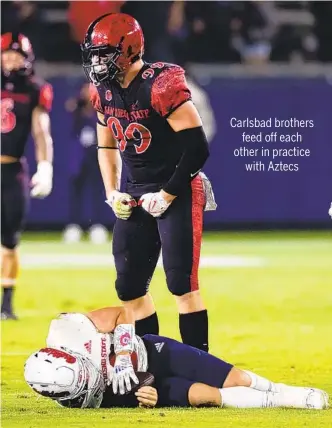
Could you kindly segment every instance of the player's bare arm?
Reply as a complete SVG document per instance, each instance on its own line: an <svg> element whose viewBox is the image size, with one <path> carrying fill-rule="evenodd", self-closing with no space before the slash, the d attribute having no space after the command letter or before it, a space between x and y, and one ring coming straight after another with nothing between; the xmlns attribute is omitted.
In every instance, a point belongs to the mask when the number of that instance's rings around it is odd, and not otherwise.
<svg viewBox="0 0 332 428"><path fill-rule="evenodd" d="M42 106L38 106L33 110L32 117L32 135L35 143L36 159L37 163L45 161L52 163L53 161L53 142L51 134L51 129L50 118L48 113Z"/></svg>
<svg viewBox="0 0 332 428"><path fill-rule="evenodd" d="M188 101L183 104L174 111L167 119L168 122L174 131L177 132L184 130L202 126L202 122L198 112L192 101Z"/></svg>
<svg viewBox="0 0 332 428"><path fill-rule="evenodd" d="M51 132L50 118L48 112L41 106L36 106L32 114L32 134L35 144L35 148L37 167L37 172L32 178L31 183L33 187L31 191L31 196L39 198L43 198L49 195L52 189L53 175L53 142Z"/></svg>
<svg viewBox="0 0 332 428"><path fill-rule="evenodd" d="M98 160L104 184L106 195L109 195L111 192L120 190L120 184L122 168L122 161L118 150L117 143L110 130L104 122L104 115L97 111L97 116L98 120L97 125L98 153Z"/></svg>
<svg viewBox="0 0 332 428"><path fill-rule="evenodd" d="M126 221L130 216L133 208L136 204L133 198L129 194L120 192L120 185L122 169L122 162L117 143L110 130L104 122L104 114L97 112L98 121L97 126L98 152L98 161L104 184L106 195L106 203L111 206L116 217Z"/></svg>
<svg viewBox="0 0 332 428"><path fill-rule="evenodd" d="M135 324L134 317L131 311L122 307L108 307L93 311L87 314L88 318L92 321L97 329L102 333L113 333L114 341L114 349L116 356L114 367L114 372L112 381L113 391L115 395L118 391L123 395L126 391L130 391L132 387L131 382L132 381L138 385L138 379L135 374L131 359L131 354L134 348L135 329L134 324Z"/></svg>
<svg viewBox="0 0 332 428"><path fill-rule="evenodd" d="M134 315L132 311L128 308L120 306L118 307L107 307L95 310L88 313L86 315L93 323L99 332L104 333L112 333L118 325L125 324L131 324L133 327L135 323Z"/></svg>

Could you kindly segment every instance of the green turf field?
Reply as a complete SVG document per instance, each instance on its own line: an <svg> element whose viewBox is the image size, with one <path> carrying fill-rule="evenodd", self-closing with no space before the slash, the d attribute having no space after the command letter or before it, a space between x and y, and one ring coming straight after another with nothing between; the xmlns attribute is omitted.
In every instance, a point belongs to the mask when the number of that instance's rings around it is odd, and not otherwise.
<svg viewBox="0 0 332 428"><path fill-rule="evenodd" d="M211 352L244 368L249 368L273 380L322 388L332 395L332 236L331 232L286 234L266 233L235 233L207 234L204 239L201 276L201 285L210 316L210 334ZM23 264L16 304L20 321L2 322L2 426L6 428L84 427L88 428L111 427L201 427L296 428L303 427L316 428L332 426L332 411L260 410L198 409L173 410L169 409L147 410L88 410L62 409L50 400L40 398L25 385L23 378L23 364L28 355L44 345L49 320L60 311L84 311L118 302L113 289L114 269L109 245L96 246L86 242L76 245L63 245L57 235L39 236L26 235L21 251ZM176 309L172 297L168 294L162 270L158 267L151 288L159 313L162 334L178 338Z"/></svg>

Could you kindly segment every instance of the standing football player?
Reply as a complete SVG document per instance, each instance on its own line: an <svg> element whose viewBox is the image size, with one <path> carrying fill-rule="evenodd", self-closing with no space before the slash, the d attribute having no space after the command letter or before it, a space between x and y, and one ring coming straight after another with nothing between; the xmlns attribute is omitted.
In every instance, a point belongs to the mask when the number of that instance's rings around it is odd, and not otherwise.
<svg viewBox="0 0 332 428"><path fill-rule="evenodd" d="M143 33L137 21L127 14L118 13L104 15L92 22L88 29L82 46L83 66L91 85L91 100L97 112L98 157L106 192L107 202L112 208L117 218L113 238L113 252L117 274L115 286L119 297L124 304L135 312L137 335L149 333L158 334L159 329L158 320L153 301L148 291L161 249L168 288L175 297L179 313L179 326L183 342L203 350L208 351L208 314L199 291L198 272L202 236L203 214L204 209L215 209L215 204L210 183L200 171L209 155L208 145L199 115L192 101L182 68L176 65L159 62L151 64L143 61L144 43ZM127 179L125 194L120 191L122 159L126 165Z"/></svg>
<svg viewBox="0 0 332 428"><path fill-rule="evenodd" d="M33 67L34 56L30 42L23 34L4 33L1 37L1 189L1 230L2 264L1 281L3 289L2 294L1 319L18 319L13 311L12 300L17 278L19 265L17 249L22 228L28 205L28 196L31 189L31 197L43 198L49 195L52 189L53 171L52 163L53 155L53 144L50 132L50 121L48 112L51 108L53 96L52 86L34 78ZM29 184L27 166L23 157L26 143L31 130L35 141L36 151L37 170Z"/></svg>

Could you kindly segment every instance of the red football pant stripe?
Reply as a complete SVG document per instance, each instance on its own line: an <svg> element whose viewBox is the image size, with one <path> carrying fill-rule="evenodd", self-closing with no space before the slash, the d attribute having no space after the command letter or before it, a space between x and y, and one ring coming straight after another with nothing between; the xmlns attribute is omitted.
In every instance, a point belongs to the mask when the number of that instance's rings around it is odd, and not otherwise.
<svg viewBox="0 0 332 428"><path fill-rule="evenodd" d="M202 179L199 175L193 179L191 183L192 195L192 219L193 241L193 261L191 273L190 277L190 281L191 291L195 291L199 289L198 272L200 259L201 245L202 241L203 223L203 217L204 207L206 202Z"/></svg>

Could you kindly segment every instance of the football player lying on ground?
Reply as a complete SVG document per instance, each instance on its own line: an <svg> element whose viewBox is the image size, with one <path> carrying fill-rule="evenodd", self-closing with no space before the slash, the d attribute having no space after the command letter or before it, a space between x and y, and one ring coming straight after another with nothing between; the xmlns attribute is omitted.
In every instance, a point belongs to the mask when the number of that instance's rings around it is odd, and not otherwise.
<svg viewBox="0 0 332 428"><path fill-rule="evenodd" d="M121 307L108 307L85 314L79 313L62 314L51 322L46 347L31 355L26 362L24 373L25 379L32 389L42 395L57 401L61 406L81 408L153 406L166 407L172 406L185 407L207 406L247 408L284 407L312 409L323 409L328 407L328 397L325 392L315 388L297 387L273 382L247 370L242 370L205 352L166 337L148 334L141 338L135 335L134 316L128 309Z"/></svg>

